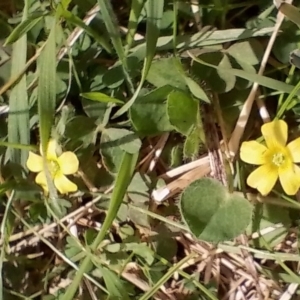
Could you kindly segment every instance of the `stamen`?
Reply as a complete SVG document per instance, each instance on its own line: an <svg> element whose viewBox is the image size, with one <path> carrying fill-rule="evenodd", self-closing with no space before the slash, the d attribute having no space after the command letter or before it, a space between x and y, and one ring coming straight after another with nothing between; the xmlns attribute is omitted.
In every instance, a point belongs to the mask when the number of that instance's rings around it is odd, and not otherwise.
<svg viewBox="0 0 300 300"><path fill-rule="evenodd" d="M54 178L56 174L59 170L59 165L57 161L52 160L48 160L47 163L48 163L48 167L51 177Z"/></svg>
<svg viewBox="0 0 300 300"><path fill-rule="evenodd" d="M280 166L285 162L285 156L281 153L275 153L272 158L272 160L273 164L274 164L279 167Z"/></svg>

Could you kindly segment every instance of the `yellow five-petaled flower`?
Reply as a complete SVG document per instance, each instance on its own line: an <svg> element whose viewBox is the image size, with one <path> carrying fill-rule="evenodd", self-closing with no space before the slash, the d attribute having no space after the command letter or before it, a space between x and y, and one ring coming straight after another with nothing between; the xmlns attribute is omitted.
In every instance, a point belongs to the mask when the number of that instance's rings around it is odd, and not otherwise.
<svg viewBox="0 0 300 300"><path fill-rule="evenodd" d="M278 178L284 190L287 195L295 195L300 187L300 168L294 163L300 163L300 138L298 138L287 145L288 127L286 123L282 120L276 120L262 125L261 130L266 145L261 144L256 141L248 141L241 144L240 156L243 161L255 165L261 165L257 169L252 172L247 179L247 184L252 187L257 189L262 195L267 195L273 188Z"/></svg>
<svg viewBox="0 0 300 300"><path fill-rule="evenodd" d="M63 153L59 156L57 156L57 143L53 138L48 143L46 155L46 160L50 175L53 181L55 186L60 193L64 194L77 191L77 185L70 181L65 175L72 175L78 171L79 163L77 157L73 152L69 151ZM30 171L38 173L35 180L37 184L39 184L44 189L45 193L49 192L48 186L44 169L43 161L43 157L34 153L30 151L29 156L27 162L27 166ZM42 149L40 149L40 153L42 154Z"/></svg>

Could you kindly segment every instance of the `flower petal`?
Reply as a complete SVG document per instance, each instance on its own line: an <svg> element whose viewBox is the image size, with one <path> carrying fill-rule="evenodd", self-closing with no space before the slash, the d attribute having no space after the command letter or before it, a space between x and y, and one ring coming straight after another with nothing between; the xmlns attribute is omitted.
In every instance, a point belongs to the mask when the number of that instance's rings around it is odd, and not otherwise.
<svg viewBox="0 0 300 300"><path fill-rule="evenodd" d="M266 163L265 156L265 154L268 150L265 146L255 141L250 141L246 142L243 142L241 146L240 155L241 160L242 160L247 163L257 165L261 165L265 163Z"/></svg>
<svg viewBox="0 0 300 300"><path fill-rule="evenodd" d="M298 163L300 163L300 138L298 138L288 144L287 147L289 150L292 157L293 162Z"/></svg>
<svg viewBox="0 0 300 300"><path fill-rule="evenodd" d="M70 151L66 151L68 152L64 152L57 160L60 167L60 171L64 174L66 175L70 175L76 173L78 170L79 166L79 162L76 155L72 152Z"/></svg>
<svg viewBox="0 0 300 300"><path fill-rule="evenodd" d="M61 175L56 176L54 179L54 183L56 187L61 194L66 194L70 192L74 192L77 191L78 188L77 185L72 182L65 176L61 174Z"/></svg>
<svg viewBox="0 0 300 300"><path fill-rule="evenodd" d="M299 189L300 185L300 171L299 167L295 165L291 165L291 167L289 168L285 168L281 170L279 170L279 176L280 182L283 188L283 189L287 195L295 195Z"/></svg>
<svg viewBox="0 0 300 300"><path fill-rule="evenodd" d="M263 136L266 142L267 146L270 150L274 148L285 146L287 141L288 127L285 121L281 120L275 120L273 121L262 125L261 130Z"/></svg>
<svg viewBox="0 0 300 300"><path fill-rule="evenodd" d="M43 158L41 156L34 153L30 151L29 150L29 155L26 164L28 169L33 172L41 172L43 169Z"/></svg>
<svg viewBox="0 0 300 300"><path fill-rule="evenodd" d="M52 160L56 161L57 159L56 148L57 150L57 143L55 139L50 139L47 146L47 151L46 156L47 160ZM43 156L42 148L42 145L40 143L40 152Z"/></svg>
<svg viewBox="0 0 300 300"><path fill-rule="evenodd" d="M47 194L49 191L47 183L46 176L44 171L41 172L37 175L35 179L36 183L42 187Z"/></svg>
<svg viewBox="0 0 300 300"><path fill-rule="evenodd" d="M273 165L270 164L266 164L259 167L250 174L247 179L247 184L253 188L256 188L261 194L265 196L266 195L271 191L275 184L277 179L278 179L278 173L277 168L271 166Z"/></svg>

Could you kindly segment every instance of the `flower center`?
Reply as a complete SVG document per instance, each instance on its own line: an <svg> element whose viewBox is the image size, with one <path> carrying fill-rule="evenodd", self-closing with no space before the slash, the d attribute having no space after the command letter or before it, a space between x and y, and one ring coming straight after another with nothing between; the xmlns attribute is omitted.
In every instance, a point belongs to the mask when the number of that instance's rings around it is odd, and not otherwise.
<svg viewBox="0 0 300 300"><path fill-rule="evenodd" d="M58 162L53 160L49 160L48 159L47 164L51 177L53 178L55 177L60 168Z"/></svg>
<svg viewBox="0 0 300 300"><path fill-rule="evenodd" d="M272 163L278 167L282 166L285 162L286 158L285 157L282 153L278 152L278 153L273 154L272 159Z"/></svg>

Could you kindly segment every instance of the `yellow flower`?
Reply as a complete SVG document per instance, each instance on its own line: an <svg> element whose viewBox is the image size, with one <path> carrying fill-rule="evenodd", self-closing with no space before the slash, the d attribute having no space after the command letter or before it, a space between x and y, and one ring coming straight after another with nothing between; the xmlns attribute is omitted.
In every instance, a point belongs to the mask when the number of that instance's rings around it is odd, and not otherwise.
<svg viewBox="0 0 300 300"><path fill-rule="evenodd" d="M300 138L298 138L287 145L288 125L282 120L275 120L265 124L260 128L265 141L266 146L254 141L243 142L241 146L240 155L241 159L245 162L256 165L261 165L257 169L252 172L247 179L247 184L253 188L255 188L263 195L267 195L273 188L278 178L284 190L287 195L295 195L300 187L300 168L295 163L300 163Z"/></svg>
<svg viewBox="0 0 300 300"><path fill-rule="evenodd" d="M56 152L57 144L55 140L51 139L48 144L47 149L46 156L46 160L49 171L55 186L60 193L64 194L77 191L77 185L70 181L65 175L70 175L75 173L78 171L79 163L78 159L74 153L69 151L63 153L58 157ZM30 151L29 156L27 162L27 166L30 171L38 173L35 180L37 184L41 185L45 192L48 193L49 191L45 174L44 169L42 156L36 154ZM42 155L42 150L40 146L40 152Z"/></svg>

